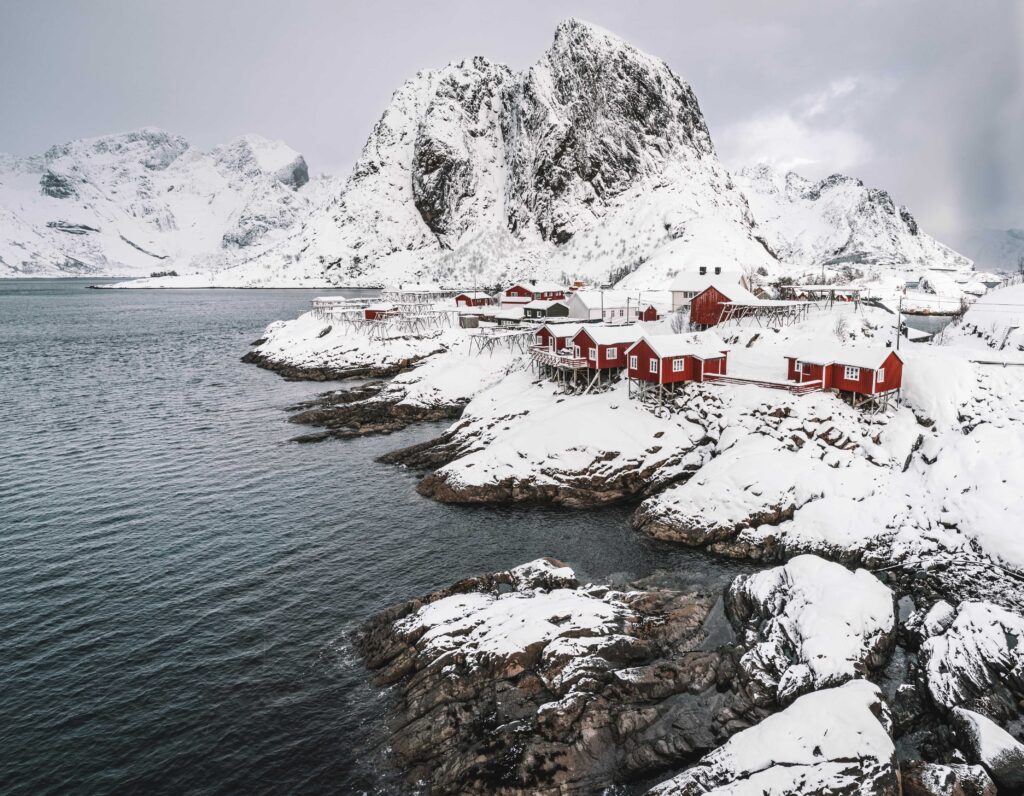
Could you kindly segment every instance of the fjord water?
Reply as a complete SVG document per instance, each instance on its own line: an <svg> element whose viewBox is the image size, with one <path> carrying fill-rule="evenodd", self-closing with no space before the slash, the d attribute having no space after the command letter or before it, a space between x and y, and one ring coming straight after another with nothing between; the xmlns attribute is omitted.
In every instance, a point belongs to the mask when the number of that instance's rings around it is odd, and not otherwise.
<svg viewBox="0 0 1024 796"><path fill-rule="evenodd" d="M684 583L720 587L742 568L641 538L628 529L626 507L589 512L442 506L415 494L415 474L373 461L380 453L436 435L440 427L415 427L393 436L303 446L287 441L300 430L287 424L285 407L334 385L289 382L238 360L270 320L297 316L318 291L88 291L83 280L0 280L0 793L134 792L169 793L399 791L382 749L388 694L372 686L351 646L351 632L371 612L474 573L503 568L543 555L561 557L590 578L636 577L671 569Z"/></svg>

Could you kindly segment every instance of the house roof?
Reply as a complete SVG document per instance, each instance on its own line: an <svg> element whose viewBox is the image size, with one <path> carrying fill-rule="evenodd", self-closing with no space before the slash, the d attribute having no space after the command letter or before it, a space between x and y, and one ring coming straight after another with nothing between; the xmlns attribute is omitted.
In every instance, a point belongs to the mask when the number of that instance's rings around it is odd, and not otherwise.
<svg viewBox="0 0 1024 796"><path fill-rule="evenodd" d="M661 358L683 356L692 356L702 359L715 359L722 358L729 349L716 335L697 333L683 333L663 335L645 335L627 350L632 351L639 342L644 342Z"/></svg>
<svg viewBox="0 0 1024 796"><path fill-rule="evenodd" d="M689 270L678 273L671 283L670 290L678 292L701 292L713 283L718 282L725 284L739 284L744 277L740 271L723 269L721 273L715 274L713 266L708 268L708 274L701 275L698 270Z"/></svg>
<svg viewBox="0 0 1024 796"><path fill-rule="evenodd" d="M709 288L713 288L726 297L731 302L744 304L751 303L761 303L762 301L741 285L737 283L727 283L716 280L707 285L701 292L703 292Z"/></svg>
<svg viewBox="0 0 1024 796"><path fill-rule="evenodd" d="M639 293L631 293L627 291L607 290L590 290L582 289L576 291L571 295L588 309L600 309L603 305L604 309L623 308L627 306L643 308L654 302L641 302Z"/></svg>
<svg viewBox="0 0 1024 796"><path fill-rule="evenodd" d="M643 336L643 329L637 325L597 326L588 324L582 326L580 332L586 332L597 345L633 344Z"/></svg>
<svg viewBox="0 0 1024 796"><path fill-rule="evenodd" d="M566 300L539 300L535 299L521 306L525 308L532 309L548 309L554 305L568 306Z"/></svg>
<svg viewBox="0 0 1024 796"><path fill-rule="evenodd" d="M383 302L381 303L375 303L367 305L364 309L374 311L387 311L396 310L397 306L393 303Z"/></svg>
<svg viewBox="0 0 1024 796"><path fill-rule="evenodd" d="M483 291L462 291L456 295L456 298L464 296L468 297L472 299L487 298L491 298L490 294Z"/></svg>
<svg viewBox="0 0 1024 796"><path fill-rule="evenodd" d="M506 291L515 287L520 287L533 293L554 292L566 292L566 287L552 281L538 280L531 281L526 280L513 283L504 291Z"/></svg>
<svg viewBox="0 0 1024 796"><path fill-rule="evenodd" d="M545 323L539 328L548 330L552 335L560 338L569 337L573 337L583 328L592 326L587 324L577 323Z"/></svg>
<svg viewBox="0 0 1024 796"><path fill-rule="evenodd" d="M508 319L520 319L524 317L524 305L518 305L520 306L508 307L499 309L486 313L485 312L485 317L492 317Z"/></svg>
<svg viewBox="0 0 1024 796"><path fill-rule="evenodd" d="M800 361L818 365L827 365L834 364L872 369L879 369L890 354L894 354L902 361L895 349L880 347L859 347L835 345L821 345L803 349L798 353L787 355Z"/></svg>

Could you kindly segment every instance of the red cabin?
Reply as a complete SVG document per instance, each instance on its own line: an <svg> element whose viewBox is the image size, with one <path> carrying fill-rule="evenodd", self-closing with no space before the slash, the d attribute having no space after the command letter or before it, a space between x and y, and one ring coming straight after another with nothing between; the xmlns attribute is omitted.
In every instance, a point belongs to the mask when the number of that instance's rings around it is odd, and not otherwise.
<svg viewBox="0 0 1024 796"><path fill-rule="evenodd" d="M657 384L674 384L686 381L704 382L705 376L710 374L725 375L727 371L727 355L728 349L712 343L692 334L644 336L627 350L629 378Z"/></svg>
<svg viewBox="0 0 1024 796"><path fill-rule="evenodd" d="M535 280L531 280L514 284L502 292L501 305L522 305L534 300L554 300L561 301L565 299L566 293L565 288L557 284Z"/></svg>
<svg viewBox="0 0 1024 796"><path fill-rule="evenodd" d="M585 325L572 339L574 357L586 359L588 368L602 370L624 368L626 364L626 350L641 338L643 332L641 328L635 325L607 326Z"/></svg>
<svg viewBox="0 0 1024 796"><path fill-rule="evenodd" d="M700 328L705 328L716 325L720 322L725 304L730 302L743 304L756 303L760 300L739 284L716 284L709 286L695 296L690 303L690 322Z"/></svg>
<svg viewBox="0 0 1024 796"><path fill-rule="evenodd" d="M472 292L461 293L455 296L455 302L457 306L464 307L477 307L493 305L495 301L493 297L483 292L477 291L470 291Z"/></svg>
<svg viewBox="0 0 1024 796"><path fill-rule="evenodd" d="M534 344L539 347L552 352L560 351L571 346L573 337L579 332L583 325L579 323L567 323L559 324L545 324L538 329L534 336Z"/></svg>
<svg viewBox="0 0 1024 796"><path fill-rule="evenodd" d="M363 312L365 320L376 320L385 315L397 311L397 305L385 303L378 303L369 305L365 307Z"/></svg>
<svg viewBox="0 0 1024 796"><path fill-rule="evenodd" d="M903 361L893 349L883 349L834 348L786 357L788 365L788 378L799 383L820 381L823 389L831 389L864 395L877 395L899 390L902 384Z"/></svg>
<svg viewBox="0 0 1024 796"><path fill-rule="evenodd" d="M638 316L638 320L647 322L652 321L656 321L660 318L658 309L653 305L648 305L642 308Z"/></svg>

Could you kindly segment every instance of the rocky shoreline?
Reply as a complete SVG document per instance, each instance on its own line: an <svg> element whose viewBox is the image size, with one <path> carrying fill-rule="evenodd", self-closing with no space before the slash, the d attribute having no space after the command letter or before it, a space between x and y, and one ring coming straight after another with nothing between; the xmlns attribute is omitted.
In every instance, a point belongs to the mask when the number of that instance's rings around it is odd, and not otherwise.
<svg viewBox="0 0 1024 796"><path fill-rule="evenodd" d="M287 380L316 382L366 378L376 379L389 378L412 369L423 359L430 355L406 358L386 365L360 365L348 367L308 366L300 366L275 358L256 350L251 350L242 357L240 361L277 373Z"/></svg>

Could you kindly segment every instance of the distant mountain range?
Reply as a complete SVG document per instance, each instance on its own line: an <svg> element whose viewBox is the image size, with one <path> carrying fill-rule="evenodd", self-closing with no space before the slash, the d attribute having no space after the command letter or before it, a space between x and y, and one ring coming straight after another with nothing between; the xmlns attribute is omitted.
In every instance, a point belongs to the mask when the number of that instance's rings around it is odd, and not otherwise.
<svg viewBox="0 0 1024 796"><path fill-rule="evenodd" d="M346 181L309 180L305 159L285 145L250 135L202 154L178 136L150 129L65 144L33 159L0 156L0 275L142 275L171 269L181 275L158 284L262 285L312 283L374 285L428 278L450 284L489 283L528 276L661 288L676 271L710 264L775 274L840 265L909 270L929 265L969 267L971 261L923 233L911 213L884 193L840 174L817 183L758 167L731 175L719 161L694 92L664 62L587 23L569 19L557 27L551 47L533 67L518 73L480 57L418 74L396 91Z"/></svg>
<svg viewBox="0 0 1024 796"><path fill-rule="evenodd" d="M976 231L965 240L962 247L966 253L976 261L977 268L989 271L1018 272L1024 265L1024 229L1011 228L1004 230L989 229Z"/></svg>

